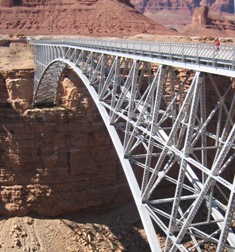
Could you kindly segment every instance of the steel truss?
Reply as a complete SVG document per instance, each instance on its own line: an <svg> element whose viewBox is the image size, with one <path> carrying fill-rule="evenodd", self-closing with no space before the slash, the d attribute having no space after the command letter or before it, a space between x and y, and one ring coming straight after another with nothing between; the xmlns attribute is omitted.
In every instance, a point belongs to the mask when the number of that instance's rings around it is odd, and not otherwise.
<svg viewBox="0 0 235 252"><path fill-rule="evenodd" d="M234 175L235 139L235 102L234 81L228 77L223 77L223 83L220 77L207 73L185 70L185 76L179 78L177 74L178 70L166 65L156 65L150 62L94 52L88 50L63 46L34 45L36 56L36 66L34 102L42 102L49 99L56 103L56 95L60 77L64 69L68 64L79 75L90 92L104 120L120 159L142 220L152 251L159 251L170 252L183 251L202 252L204 247L208 244L215 244L216 252L229 251L235 251L234 219L235 203L235 179ZM161 249L157 239L158 232L163 232L165 236L165 245Z"/></svg>

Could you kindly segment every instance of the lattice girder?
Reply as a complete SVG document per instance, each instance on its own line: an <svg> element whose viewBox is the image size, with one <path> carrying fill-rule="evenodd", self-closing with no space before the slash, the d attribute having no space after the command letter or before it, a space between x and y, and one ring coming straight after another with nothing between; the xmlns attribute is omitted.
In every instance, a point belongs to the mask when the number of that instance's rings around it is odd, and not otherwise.
<svg viewBox="0 0 235 252"><path fill-rule="evenodd" d="M154 63L118 55L106 54L80 48L55 46L52 51L48 46L34 45L37 53L37 68L35 82L35 99L43 100L51 90L56 98L56 92L60 76L67 64L78 74L91 93L110 133L126 174L146 231L152 251L159 251L160 247L156 240L156 234L159 228L165 233L165 245L163 251L167 252L180 251L195 251L202 252L203 246L208 243L213 243L217 248L217 252L225 250L230 251L235 251L235 236L233 232L233 223L235 184L234 180L235 134L235 94L232 79L228 77L225 83L221 84L219 76L188 69L182 77L174 67L166 65L158 65ZM150 216L151 221L145 219L144 215ZM48 53L46 59L41 56Z"/></svg>

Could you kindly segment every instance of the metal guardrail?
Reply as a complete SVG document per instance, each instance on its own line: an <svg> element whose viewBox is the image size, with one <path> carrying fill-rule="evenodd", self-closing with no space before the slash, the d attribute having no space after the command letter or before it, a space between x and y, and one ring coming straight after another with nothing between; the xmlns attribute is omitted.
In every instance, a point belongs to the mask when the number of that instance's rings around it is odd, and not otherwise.
<svg viewBox="0 0 235 252"><path fill-rule="evenodd" d="M217 52L213 44L204 44L164 42L146 41L123 40L119 39L103 39L83 38L71 39L64 38L58 39L30 40L30 44L64 45L76 46L99 50L103 50L111 52L115 52L127 54L137 55L147 57L154 59L164 59L172 61L178 61L184 63L191 63L199 65L204 65L217 68L224 68L230 70L235 70L235 45L221 45L219 51Z"/></svg>

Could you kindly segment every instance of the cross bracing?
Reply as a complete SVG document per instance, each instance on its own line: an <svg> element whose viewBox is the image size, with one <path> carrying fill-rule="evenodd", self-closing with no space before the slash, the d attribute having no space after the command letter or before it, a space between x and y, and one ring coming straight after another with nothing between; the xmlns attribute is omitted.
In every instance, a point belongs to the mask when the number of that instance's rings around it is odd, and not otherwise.
<svg viewBox="0 0 235 252"><path fill-rule="evenodd" d="M121 52L111 47L99 49L93 39L83 44L79 40L77 47L75 41L71 42L51 41L32 41L32 46L35 50L36 56L36 67L34 93L34 104L41 103L48 100L57 103L57 90L61 75L67 66L73 69L86 86L98 108L108 130L121 162L143 223L149 242L152 251L204 251L205 246L213 244L217 251L235 251L234 219L235 203L234 199L235 193L234 165L235 149L235 127L234 60L222 59L226 54L221 50L221 62L217 65L218 59L212 57L210 62L203 68L200 60L192 53L192 60L183 64L169 54L163 59L158 57L156 51L153 58L151 50L147 56L139 55L135 52ZM160 229L165 235L165 245L161 248L157 238ZM180 70L176 68L177 64L186 69L177 75ZM116 40L109 43L116 43L119 49L121 47ZM177 45L170 50L175 50L180 46Z"/></svg>

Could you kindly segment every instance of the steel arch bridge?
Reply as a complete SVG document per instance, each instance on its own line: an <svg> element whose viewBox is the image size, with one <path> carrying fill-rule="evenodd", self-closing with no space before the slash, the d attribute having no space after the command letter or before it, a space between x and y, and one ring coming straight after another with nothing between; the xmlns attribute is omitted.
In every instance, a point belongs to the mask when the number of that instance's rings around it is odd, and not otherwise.
<svg viewBox="0 0 235 252"><path fill-rule="evenodd" d="M104 121L119 157L136 204L152 251L161 251L170 252L183 251L202 252L205 245L214 244L217 252L228 251L235 251L234 217L235 205L235 150L235 46L222 46L217 54L211 44L184 44L98 39L80 39L75 40L31 40L30 43L36 54L36 67L34 87L34 104L48 101L57 102L57 90L61 75L64 69L69 66L77 73L90 93ZM161 248L157 235L160 229L165 235L165 245ZM183 73L178 71L184 69Z"/></svg>

